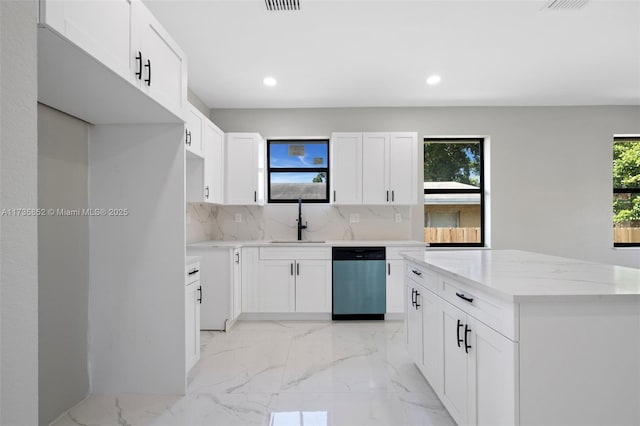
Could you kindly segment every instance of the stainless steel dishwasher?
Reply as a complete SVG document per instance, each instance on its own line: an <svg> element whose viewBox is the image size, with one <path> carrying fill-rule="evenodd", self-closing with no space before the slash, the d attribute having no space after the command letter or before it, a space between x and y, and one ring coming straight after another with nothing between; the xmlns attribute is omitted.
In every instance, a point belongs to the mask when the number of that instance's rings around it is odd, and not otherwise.
<svg viewBox="0 0 640 426"><path fill-rule="evenodd" d="M385 247L333 247L332 252L333 268L332 285L333 291L332 320L383 320L386 310Z"/></svg>

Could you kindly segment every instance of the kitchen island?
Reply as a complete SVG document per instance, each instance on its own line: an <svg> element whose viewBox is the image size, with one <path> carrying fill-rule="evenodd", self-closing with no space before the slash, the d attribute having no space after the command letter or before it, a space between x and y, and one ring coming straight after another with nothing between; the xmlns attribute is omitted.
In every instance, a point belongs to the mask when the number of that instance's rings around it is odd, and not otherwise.
<svg viewBox="0 0 640 426"><path fill-rule="evenodd" d="M428 251L424 253L405 253L406 322L408 350L414 361L458 424L561 425L640 425L640 270L512 250L465 250L461 251Z"/></svg>

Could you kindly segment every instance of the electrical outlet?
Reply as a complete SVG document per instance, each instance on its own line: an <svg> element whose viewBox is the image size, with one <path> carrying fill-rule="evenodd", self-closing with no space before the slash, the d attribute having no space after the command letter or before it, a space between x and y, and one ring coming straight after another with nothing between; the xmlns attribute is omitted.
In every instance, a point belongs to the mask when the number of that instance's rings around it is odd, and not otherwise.
<svg viewBox="0 0 640 426"><path fill-rule="evenodd" d="M349 219L350 223L359 223L360 219L360 218L359 214L350 214L350 215Z"/></svg>
<svg viewBox="0 0 640 426"><path fill-rule="evenodd" d="M241 223L242 221L242 214L240 213L236 213L235 216L234 221L237 223Z"/></svg>
<svg viewBox="0 0 640 426"><path fill-rule="evenodd" d="M401 223L402 221L402 214L400 213L395 213L395 222L397 223Z"/></svg>

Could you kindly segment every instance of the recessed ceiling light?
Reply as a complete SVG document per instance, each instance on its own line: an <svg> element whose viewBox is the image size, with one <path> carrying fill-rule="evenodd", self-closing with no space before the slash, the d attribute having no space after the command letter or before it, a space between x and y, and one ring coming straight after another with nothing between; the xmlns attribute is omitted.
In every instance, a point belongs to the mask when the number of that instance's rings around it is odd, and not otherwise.
<svg viewBox="0 0 640 426"><path fill-rule="evenodd" d="M432 75L428 77L426 81L428 85L436 85L440 83L441 79L442 78L438 75Z"/></svg>
<svg viewBox="0 0 640 426"><path fill-rule="evenodd" d="M265 85L271 87L276 85L277 83L276 79L272 77L265 77L263 81Z"/></svg>

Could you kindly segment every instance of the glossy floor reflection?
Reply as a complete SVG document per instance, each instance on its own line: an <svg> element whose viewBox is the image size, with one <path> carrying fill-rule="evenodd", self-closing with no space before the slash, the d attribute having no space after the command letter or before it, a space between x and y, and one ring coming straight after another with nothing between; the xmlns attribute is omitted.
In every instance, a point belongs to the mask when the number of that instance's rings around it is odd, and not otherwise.
<svg viewBox="0 0 640 426"><path fill-rule="evenodd" d="M189 375L188 394L184 396L130 395L92 395L59 419L55 426L100 425L269 425L273 426L384 425L455 425L453 421L406 353L403 322L370 321L366 322L239 322L229 333L203 332L201 359Z"/></svg>

